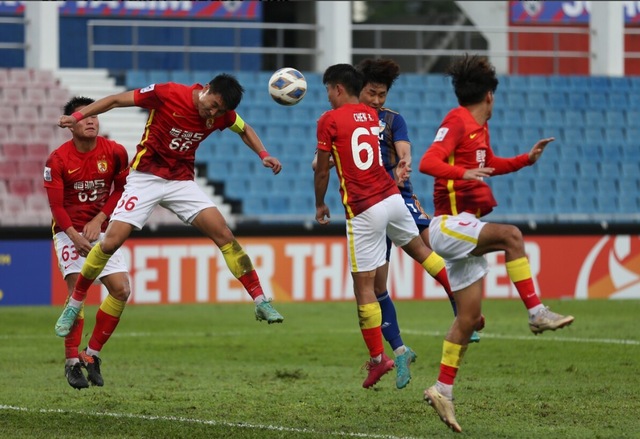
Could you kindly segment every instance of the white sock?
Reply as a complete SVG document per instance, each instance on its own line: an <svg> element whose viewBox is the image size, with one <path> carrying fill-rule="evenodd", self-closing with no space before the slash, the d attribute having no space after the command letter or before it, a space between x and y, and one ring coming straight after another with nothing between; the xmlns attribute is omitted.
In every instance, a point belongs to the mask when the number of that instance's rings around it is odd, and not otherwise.
<svg viewBox="0 0 640 439"><path fill-rule="evenodd" d="M100 351L97 351L92 349L87 346L86 351L87 355L92 356L99 356Z"/></svg>
<svg viewBox="0 0 640 439"><path fill-rule="evenodd" d="M436 388L440 394L441 393L444 396L450 399L454 398L453 397L452 395L453 389L453 385L450 385L444 384L437 380L436 384Z"/></svg>
<svg viewBox="0 0 640 439"><path fill-rule="evenodd" d="M375 357L371 357L371 362L378 364L380 363L382 358L382 354L379 354L379 355Z"/></svg>
<svg viewBox="0 0 640 439"><path fill-rule="evenodd" d="M540 310L544 309L544 305L543 304L539 304L530 309L528 309L529 317L532 317L536 315Z"/></svg>
<svg viewBox="0 0 640 439"><path fill-rule="evenodd" d="M79 359L77 358L67 358L65 362L65 366L73 366L79 362Z"/></svg>
<svg viewBox="0 0 640 439"><path fill-rule="evenodd" d="M396 358L406 353L406 347L403 345L397 348L393 351Z"/></svg>
<svg viewBox="0 0 640 439"><path fill-rule="evenodd" d="M69 301L68 303L69 305L79 309L82 305L82 301L80 301L76 300L71 297L70 299L69 297Z"/></svg>
<svg viewBox="0 0 640 439"><path fill-rule="evenodd" d="M266 301L266 297L262 294L255 298L254 301L255 305L258 305L265 301Z"/></svg>

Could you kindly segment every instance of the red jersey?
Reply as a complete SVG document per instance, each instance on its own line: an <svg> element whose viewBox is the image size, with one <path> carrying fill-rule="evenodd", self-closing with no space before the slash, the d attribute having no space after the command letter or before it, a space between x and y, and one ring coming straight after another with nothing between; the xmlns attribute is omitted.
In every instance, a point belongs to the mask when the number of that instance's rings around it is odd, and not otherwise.
<svg viewBox="0 0 640 439"><path fill-rule="evenodd" d="M450 111L443 121L432 144L422 158L419 168L420 172L435 176L434 197L435 215L456 215L462 212L469 212L479 217L489 214L497 204L490 188L485 182L474 180L461 180L466 170L487 167L495 168L493 175L508 174L530 165L528 154L524 154L511 158L502 158L494 156L490 143L488 124L480 125L465 107L459 107Z"/></svg>
<svg viewBox="0 0 640 439"><path fill-rule="evenodd" d="M54 234L73 226L78 232L82 232L85 225L90 221L102 210L108 217L112 212L118 199L109 200L113 184L117 179L122 187L128 173L128 157L125 147L111 140L98 136L96 140L96 146L92 151L84 153L77 150L72 140L66 142L51 153L46 163L44 174L44 185L48 190L50 202L54 216L52 223ZM66 214L56 215L55 209L57 201L61 201ZM62 200L57 200L56 190L62 191ZM101 229L104 233L109 221L105 221ZM56 222L56 216L60 223Z"/></svg>
<svg viewBox="0 0 640 439"><path fill-rule="evenodd" d="M395 182L386 171L382 160L378 137L379 133L378 111L364 104L346 104L337 109L325 112L318 121L317 135L318 143L317 148L326 151L331 152L334 159L336 172L340 181L340 191L347 218L352 218L374 205L392 195L400 193Z"/></svg>
<svg viewBox="0 0 640 439"><path fill-rule="evenodd" d="M228 111L223 117L202 119L193 101L193 91L202 89L203 85L197 84L190 86L172 83L153 84L141 89L134 90L134 98L136 106L151 110L146 124L145 131L137 148L137 152L131 164L131 168L143 172L147 172L168 180L194 180L194 170L195 152L203 139L216 130L222 130L235 124L237 116L234 110Z"/></svg>

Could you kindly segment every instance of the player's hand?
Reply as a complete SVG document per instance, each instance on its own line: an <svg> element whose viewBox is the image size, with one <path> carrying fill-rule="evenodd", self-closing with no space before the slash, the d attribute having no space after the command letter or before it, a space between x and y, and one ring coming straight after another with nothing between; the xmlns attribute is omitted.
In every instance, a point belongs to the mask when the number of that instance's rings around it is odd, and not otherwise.
<svg viewBox="0 0 640 439"><path fill-rule="evenodd" d="M402 158L394 169L394 175L397 183L400 187L404 187L404 182L410 178L410 174L412 171L412 169L406 160Z"/></svg>
<svg viewBox="0 0 640 439"><path fill-rule="evenodd" d="M529 162L534 163L539 159L545 148L549 143L556 139L552 137L545 139L539 140L533 147L529 153Z"/></svg>
<svg viewBox="0 0 640 439"><path fill-rule="evenodd" d="M72 116L68 116L64 115L62 116L61 116L57 124L57 125L62 128L69 127L73 127L76 123L76 119Z"/></svg>
<svg viewBox="0 0 640 439"><path fill-rule="evenodd" d="M272 168L273 174L276 175L280 172L282 168L281 164L277 158L271 156L267 156L262 160L264 168L265 167Z"/></svg>
<svg viewBox="0 0 640 439"><path fill-rule="evenodd" d="M463 180L472 180L483 181L483 177L490 177L495 170L495 168L482 167L484 168L479 168L466 170L463 176Z"/></svg>
<svg viewBox="0 0 640 439"><path fill-rule="evenodd" d="M99 238L101 229L101 224L99 224L95 221L92 220L86 224L83 229L83 235L89 242L93 242Z"/></svg>
<svg viewBox="0 0 640 439"><path fill-rule="evenodd" d="M77 253L82 257L86 257L91 250L92 246L88 239L83 236L79 234L76 236L70 237L75 246Z"/></svg>
<svg viewBox="0 0 640 439"><path fill-rule="evenodd" d="M326 225L330 223L330 212L328 206L324 204L316 208L316 215L315 217L318 223L322 225Z"/></svg>

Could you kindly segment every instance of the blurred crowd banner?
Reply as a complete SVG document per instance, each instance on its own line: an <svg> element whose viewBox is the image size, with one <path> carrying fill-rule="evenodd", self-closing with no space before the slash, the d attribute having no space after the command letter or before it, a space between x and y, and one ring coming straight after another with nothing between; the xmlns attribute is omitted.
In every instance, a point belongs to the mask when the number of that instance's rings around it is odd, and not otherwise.
<svg viewBox="0 0 640 439"><path fill-rule="evenodd" d="M510 1L510 24L589 24L591 1ZM640 24L640 2L636 1L624 1L624 15L626 24Z"/></svg>
<svg viewBox="0 0 640 439"><path fill-rule="evenodd" d="M537 290L543 299L613 299L640 298L640 237L624 235L610 236L543 236L525 237L525 244ZM242 286L230 273L217 247L205 238L134 239L128 240L122 249L130 269L132 290L131 303L144 304L189 303L227 303L251 301ZM352 284L346 253L346 239L342 237L278 237L274 238L239 238L241 243L254 262L266 294L278 301L334 301L353 300ZM0 241L0 306L25 304L62 305L66 296L66 286L58 269L51 241ZM433 300L446 298L443 288L402 251L394 247L392 251L389 284L391 295L398 300ZM518 295L507 275L503 253L486 254L491 270L484 280L484 296L488 299L517 299ZM97 283L90 291L87 304L99 304L107 291Z"/></svg>
<svg viewBox="0 0 640 439"><path fill-rule="evenodd" d="M115 18L154 18L223 19L262 20L262 9L260 1L65 1L58 2L60 16L77 16ZM23 14L26 1L0 1L0 14Z"/></svg>

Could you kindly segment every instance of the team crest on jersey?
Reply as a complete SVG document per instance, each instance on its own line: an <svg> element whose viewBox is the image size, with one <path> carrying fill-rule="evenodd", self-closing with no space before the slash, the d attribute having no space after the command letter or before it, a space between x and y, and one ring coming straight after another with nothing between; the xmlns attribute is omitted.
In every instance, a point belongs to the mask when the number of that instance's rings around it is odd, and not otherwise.
<svg viewBox="0 0 640 439"><path fill-rule="evenodd" d="M215 119L216 118L208 118L206 121L206 127L209 129L213 126Z"/></svg>
<svg viewBox="0 0 640 439"><path fill-rule="evenodd" d="M384 120L380 120L379 123L379 128L380 132L384 132L384 131L386 127L386 122Z"/></svg>
<svg viewBox="0 0 640 439"><path fill-rule="evenodd" d="M98 160L97 164L99 172L102 173L106 173L108 169L108 164L105 158Z"/></svg>

